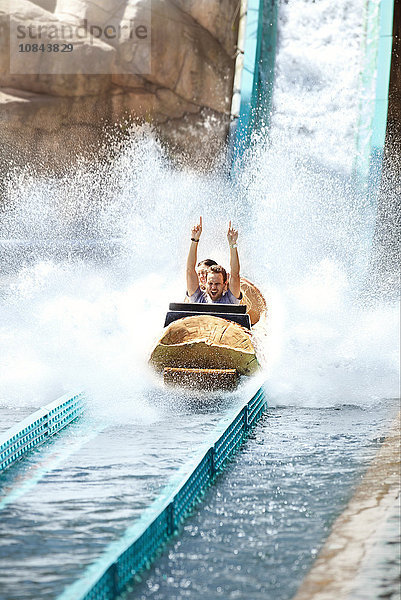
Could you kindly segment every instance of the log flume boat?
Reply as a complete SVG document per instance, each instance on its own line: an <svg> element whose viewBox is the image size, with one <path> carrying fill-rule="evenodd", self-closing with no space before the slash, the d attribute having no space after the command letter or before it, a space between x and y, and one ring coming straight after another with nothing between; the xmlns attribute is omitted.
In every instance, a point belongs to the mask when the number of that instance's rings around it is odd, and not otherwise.
<svg viewBox="0 0 401 600"><path fill-rule="evenodd" d="M149 362L156 371L162 374L166 384L203 389L218 389L235 390L241 376L251 376L260 369L254 345L254 329L266 326L267 308L265 300L256 286L245 278L241 278L242 301L240 305L179 303L171 303L166 316L164 332L152 352Z"/></svg>

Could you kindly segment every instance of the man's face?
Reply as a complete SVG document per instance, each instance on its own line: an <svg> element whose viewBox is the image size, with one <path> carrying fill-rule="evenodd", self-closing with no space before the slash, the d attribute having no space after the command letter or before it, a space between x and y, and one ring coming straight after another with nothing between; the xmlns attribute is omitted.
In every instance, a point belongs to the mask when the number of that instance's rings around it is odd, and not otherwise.
<svg viewBox="0 0 401 600"><path fill-rule="evenodd" d="M198 276L199 284L204 287L206 287L207 276L208 272L208 268L204 265L200 265L196 270Z"/></svg>
<svg viewBox="0 0 401 600"><path fill-rule="evenodd" d="M225 284L223 278L223 273L211 273L209 272L207 276L206 291L207 293L213 301L220 299L222 295L225 290Z"/></svg>

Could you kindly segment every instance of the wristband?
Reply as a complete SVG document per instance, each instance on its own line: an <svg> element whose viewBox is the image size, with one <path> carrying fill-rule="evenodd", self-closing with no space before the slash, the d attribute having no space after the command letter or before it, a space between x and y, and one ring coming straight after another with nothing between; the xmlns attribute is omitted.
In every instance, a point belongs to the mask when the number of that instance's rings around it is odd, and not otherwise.
<svg viewBox="0 0 401 600"><path fill-rule="evenodd" d="M191 242L192 241L196 243L197 243L200 241L193 238L191 238Z"/></svg>
<svg viewBox="0 0 401 600"><path fill-rule="evenodd" d="M230 244L230 248L237 248L237 243L233 243L235 244Z"/></svg>

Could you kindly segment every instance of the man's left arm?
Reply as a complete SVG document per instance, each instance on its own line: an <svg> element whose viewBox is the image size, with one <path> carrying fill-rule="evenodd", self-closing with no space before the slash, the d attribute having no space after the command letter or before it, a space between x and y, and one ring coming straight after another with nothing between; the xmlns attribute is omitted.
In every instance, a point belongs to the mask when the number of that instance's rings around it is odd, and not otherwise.
<svg viewBox="0 0 401 600"><path fill-rule="evenodd" d="M240 284L240 266L238 253L237 246L238 234L238 230L231 227L231 222L230 220L228 229L227 238L229 243L230 253L230 272L229 289L235 298L239 299L241 295Z"/></svg>

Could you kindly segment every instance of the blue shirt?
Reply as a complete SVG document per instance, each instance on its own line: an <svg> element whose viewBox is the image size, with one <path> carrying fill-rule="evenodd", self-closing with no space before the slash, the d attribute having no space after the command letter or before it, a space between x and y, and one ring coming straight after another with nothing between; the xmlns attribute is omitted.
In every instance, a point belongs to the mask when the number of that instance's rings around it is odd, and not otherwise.
<svg viewBox="0 0 401 600"><path fill-rule="evenodd" d="M232 304L240 304L240 300L242 296L238 299L234 296L230 290L227 290L218 300L212 301L209 295L205 291L201 291L200 287L198 287L195 293L191 296L189 296L189 301L192 303L209 303Z"/></svg>

